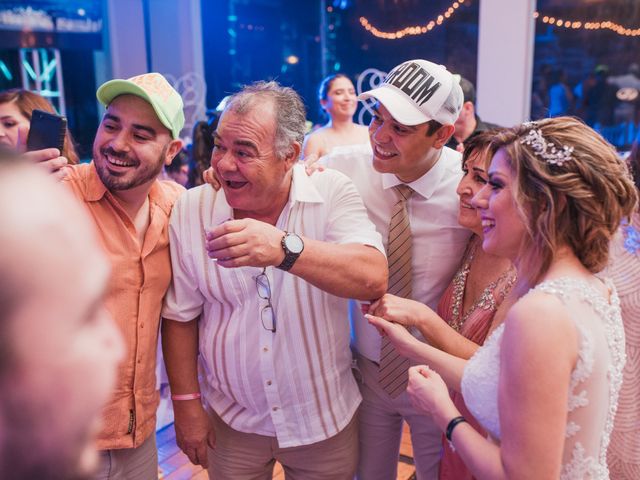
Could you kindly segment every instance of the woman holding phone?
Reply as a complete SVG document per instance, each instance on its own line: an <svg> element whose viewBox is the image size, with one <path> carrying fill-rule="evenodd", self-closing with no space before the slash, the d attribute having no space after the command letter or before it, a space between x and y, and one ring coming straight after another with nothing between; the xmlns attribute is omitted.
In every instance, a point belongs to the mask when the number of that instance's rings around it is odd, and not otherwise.
<svg viewBox="0 0 640 480"><path fill-rule="evenodd" d="M33 111L40 110L54 114L58 114L49 101L37 93L22 89L11 89L0 92L0 144L9 148L19 150L24 146L28 134ZM61 156L66 158L69 164L77 164L79 159L71 136L67 128L65 135L64 145L62 149Z"/></svg>

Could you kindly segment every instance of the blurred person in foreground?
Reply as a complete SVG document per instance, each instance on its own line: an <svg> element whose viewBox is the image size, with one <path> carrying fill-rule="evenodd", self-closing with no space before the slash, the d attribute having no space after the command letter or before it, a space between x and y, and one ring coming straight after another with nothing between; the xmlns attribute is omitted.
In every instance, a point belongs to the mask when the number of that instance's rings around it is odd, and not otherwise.
<svg viewBox="0 0 640 480"><path fill-rule="evenodd" d="M102 302L108 285L109 265L99 246L93 226L88 216L68 192L33 166L7 158L10 154L0 151L0 272L0 475L2 479L65 479L86 478L95 467L97 459L94 438L99 428L99 414L115 383L116 367L124 352L122 338Z"/></svg>

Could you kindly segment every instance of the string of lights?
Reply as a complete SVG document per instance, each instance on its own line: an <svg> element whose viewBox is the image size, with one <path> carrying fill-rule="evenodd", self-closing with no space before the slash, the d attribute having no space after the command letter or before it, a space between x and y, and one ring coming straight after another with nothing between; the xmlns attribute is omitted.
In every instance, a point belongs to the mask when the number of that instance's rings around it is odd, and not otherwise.
<svg viewBox="0 0 640 480"><path fill-rule="evenodd" d="M360 22L363 27L373 35L379 38L394 40L402 38L408 35L418 35L425 34L432 30L437 26L441 25L444 21L449 19L465 0L457 0L452 3L448 9L434 20L428 22L422 26L410 26L394 32L385 32L378 29L370 23L366 17L360 17Z"/></svg>
<svg viewBox="0 0 640 480"><path fill-rule="evenodd" d="M567 29L576 29L597 30L608 29L619 35L626 36L636 36L640 35L640 28L626 28L621 25L611 21L585 22L573 21L557 18L550 16L540 16L539 12L535 12L534 17L543 23L553 25Z"/></svg>
<svg viewBox="0 0 640 480"><path fill-rule="evenodd" d="M446 11L432 20L422 25L409 26L399 30L393 31L383 31L374 26L366 17L360 17L359 21L362 26L375 37L390 40L396 40L408 36L422 35L428 33L438 26L442 25L445 21L451 18L454 13L466 0L457 0L452 3ZM640 36L640 28L628 28L614 22L608 20L604 21L584 21L568 20L546 15L542 16L536 11L534 14L534 18L543 23L567 29L601 30L608 29L621 36Z"/></svg>

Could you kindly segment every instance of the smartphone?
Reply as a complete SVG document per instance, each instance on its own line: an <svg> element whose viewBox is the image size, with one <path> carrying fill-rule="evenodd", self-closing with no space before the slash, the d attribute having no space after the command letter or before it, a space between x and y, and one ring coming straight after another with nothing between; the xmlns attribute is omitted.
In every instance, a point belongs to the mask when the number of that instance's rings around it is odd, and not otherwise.
<svg viewBox="0 0 640 480"><path fill-rule="evenodd" d="M41 150L48 148L58 148L62 153L66 131L67 121L64 117L36 109L32 113L30 128L27 139L27 151Z"/></svg>

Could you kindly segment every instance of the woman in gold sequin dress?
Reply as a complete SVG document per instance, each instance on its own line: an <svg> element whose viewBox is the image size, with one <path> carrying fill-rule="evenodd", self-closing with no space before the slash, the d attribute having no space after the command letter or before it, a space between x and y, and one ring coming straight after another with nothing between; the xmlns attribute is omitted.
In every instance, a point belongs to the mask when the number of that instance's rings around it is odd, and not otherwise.
<svg viewBox="0 0 640 480"><path fill-rule="evenodd" d="M611 244L610 263L603 275L613 281L619 295L625 334L625 343L627 359L623 374L623 381L619 397L618 407L607 458L612 480L640 480L640 212L636 211L631 218L631 222L624 224ZM628 162L634 175L635 187L640 191L640 145L636 141Z"/></svg>
<svg viewBox="0 0 640 480"><path fill-rule="evenodd" d="M477 135L467 142L463 157L464 176L457 189L460 200L458 219L459 223L473 232L459 270L444 293L435 312L418 302L388 295L372 306L371 313L405 325L417 327L430 344L453 355L468 359L484 341L492 327L496 327L496 311L515 282L515 270L508 259L485 253L482 249L482 230L481 221L476 209L471 204L471 199L487 183L487 170L494 152L488 148L495 132L489 131ZM440 465L440 480L464 480L473 478L463 462L443 438L444 453ZM455 404L479 432L485 433L467 410L460 394L452 390L451 395Z"/></svg>

